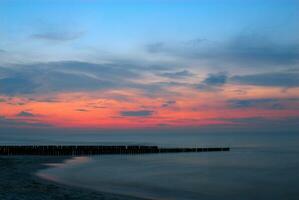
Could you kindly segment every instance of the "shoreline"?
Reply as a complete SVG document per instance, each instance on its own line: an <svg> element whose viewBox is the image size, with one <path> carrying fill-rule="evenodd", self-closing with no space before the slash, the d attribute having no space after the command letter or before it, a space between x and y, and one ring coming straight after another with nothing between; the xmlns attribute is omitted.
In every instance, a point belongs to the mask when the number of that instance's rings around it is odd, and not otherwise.
<svg viewBox="0 0 299 200"><path fill-rule="evenodd" d="M50 167L45 164L57 163L61 163L72 157L70 156L0 156L0 200L9 200L13 199L16 200L20 199L25 200L59 200L64 199L77 200L88 200L92 199L107 200L142 200L140 198L96 191L90 189L75 187L77 186L70 186L43 179L35 175L37 171Z"/></svg>

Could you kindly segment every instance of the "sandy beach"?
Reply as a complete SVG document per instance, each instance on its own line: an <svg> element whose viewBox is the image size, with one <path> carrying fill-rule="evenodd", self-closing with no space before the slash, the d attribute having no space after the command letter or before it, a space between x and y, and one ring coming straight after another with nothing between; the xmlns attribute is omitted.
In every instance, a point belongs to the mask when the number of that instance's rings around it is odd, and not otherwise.
<svg viewBox="0 0 299 200"><path fill-rule="evenodd" d="M3 200L66 200L70 199L73 200L87 200L91 199L110 200L137 200L137 198L117 195L105 193L97 192L90 190L67 186L48 181L35 176L35 173L39 170L46 168L46 163L58 163L62 162L69 157L29 156L11 156L13 157L2 156L0 159L0 199Z"/></svg>

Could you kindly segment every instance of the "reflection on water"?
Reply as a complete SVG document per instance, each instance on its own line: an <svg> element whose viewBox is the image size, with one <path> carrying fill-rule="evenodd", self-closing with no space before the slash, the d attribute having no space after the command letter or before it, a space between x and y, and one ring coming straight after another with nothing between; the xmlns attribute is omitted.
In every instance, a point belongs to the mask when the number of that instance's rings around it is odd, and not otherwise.
<svg viewBox="0 0 299 200"><path fill-rule="evenodd" d="M63 163L47 163L44 165L51 167L61 168L65 168L78 165L81 164L86 163L92 160L90 159L92 158L85 156L79 156L75 157L71 158L73 159L69 159L65 160Z"/></svg>
<svg viewBox="0 0 299 200"><path fill-rule="evenodd" d="M280 139L269 137L267 141L261 137L244 137L238 136L240 141L234 145L247 144L247 145L236 147L229 152L189 153L167 154L129 155L107 155L91 157L76 157L64 163L58 167L50 168L42 171L38 173L40 177L53 180L61 183L91 188L96 190L115 193L154 199L251 199L297 199L299 194L299 152L298 148L299 140L297 135L284 135ZM222 142L217 139L217 143Z"/></svg>
<svg viewBox="0 0 299 200"><path fill-rule="evenodd" d="M79 156L69 159L66 160L62 163L46 163L45 165L54 169L59 169L63 171L68 169L69 168L77 167L78 166L87 163L91 161L91 157L83 156ZM36 173L37 176L41 178L57 182L61 182L62 181L61 177L49 173L45 173L46 169L45 171L41 171Z"/></svg>

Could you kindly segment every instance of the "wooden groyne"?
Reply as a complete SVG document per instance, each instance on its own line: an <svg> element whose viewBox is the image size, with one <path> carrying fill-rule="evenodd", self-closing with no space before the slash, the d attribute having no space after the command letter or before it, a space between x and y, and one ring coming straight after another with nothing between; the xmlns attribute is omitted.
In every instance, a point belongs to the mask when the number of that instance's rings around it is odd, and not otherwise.
<svg viewBox="0 0 299 200"><path fill-rule="evenodd" d="M0 155L48 155L52 156L73 155L90 155L113 154L134 154L157 153L167 153L190 152L203 152L224 151L229 151L231 148L227 147L222 148L220 147L210 148L160 148L157 146L81 146L83 145L78 146L64 145L32 146L0 146Z"/></svg>

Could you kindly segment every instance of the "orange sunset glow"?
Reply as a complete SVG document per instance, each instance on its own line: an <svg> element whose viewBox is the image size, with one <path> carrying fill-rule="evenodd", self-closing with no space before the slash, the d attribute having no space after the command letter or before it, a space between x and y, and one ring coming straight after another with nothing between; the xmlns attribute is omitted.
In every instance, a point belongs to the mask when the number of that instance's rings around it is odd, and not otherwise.
<svg viewBox="0 0 299 200"><path fill-rule="evenodd" d="M262 117L273 120L281 118L298 116L298 111L293 109L299 106L298 101L291 100L290 97L295 98L299 98L299 89L291 89L282 92L281 88L252 87L248 86L240 87L232 84L224 87L215 94L214 92L201 92L194 88L183 88L177 89L169 88L168 92L173 93L166 96L145 96L141 91L128 89L103 91L83 92L54 93L50 95L38 96L33 99L28 96L17 96L13 97L5 96L1 96L1 114L7 119L27 123L21 126L29 127L40 124L58 128L74 127L83 128L147 128L188 127L186 126L196 127L214 125L246 125L246 122L240 122L234 121L234 119L247 118L257 118ZM260 107L253 107L249 106L242 107L234 106L229 102L233 99L256 99L254 98L265 99L265 102L260 102ZM266 100L274 97L282 101L281 105L289 109L282 109L271 107L273 103Z"/></svg>

